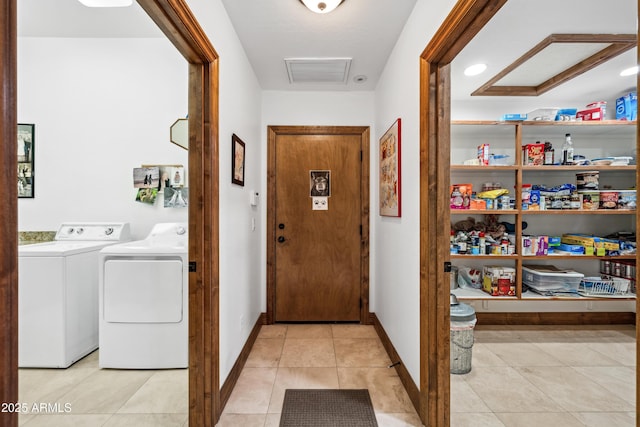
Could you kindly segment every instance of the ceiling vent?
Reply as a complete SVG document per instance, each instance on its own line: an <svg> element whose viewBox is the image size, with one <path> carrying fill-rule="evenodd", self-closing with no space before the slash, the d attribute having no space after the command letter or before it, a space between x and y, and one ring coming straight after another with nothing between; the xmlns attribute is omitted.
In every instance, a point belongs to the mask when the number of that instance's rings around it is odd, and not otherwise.
<svg viewBox="0 0 640 427"><path fill-rule="evenodd" d="M290 83L346 83L352 59L350 58L285 58L285 62Z"/></svg>

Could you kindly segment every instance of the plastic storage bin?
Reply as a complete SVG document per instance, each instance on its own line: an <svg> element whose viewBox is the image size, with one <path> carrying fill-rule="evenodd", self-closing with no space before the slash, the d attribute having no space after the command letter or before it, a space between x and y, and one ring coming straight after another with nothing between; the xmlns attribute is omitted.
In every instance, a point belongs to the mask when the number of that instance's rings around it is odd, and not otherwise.
<svg viewBox="0 0 640 427"><path fill-rule="evenodd" d="M581 281L585 275L571 270L559 269L552 265L540 265L538 266L522 266L522 280L524 284L537 291L546 292L577 292Z"/></svg>
<svg viewBox="0 0 640 427"><path fill-rule="evenodd" d="M473 333L476 322L476 317L475 310L470 305L458 302L457 297L451 293L450 312L450 374L465 374L471 371L472 355L472 349L474 342L474 337Z"/></svg>

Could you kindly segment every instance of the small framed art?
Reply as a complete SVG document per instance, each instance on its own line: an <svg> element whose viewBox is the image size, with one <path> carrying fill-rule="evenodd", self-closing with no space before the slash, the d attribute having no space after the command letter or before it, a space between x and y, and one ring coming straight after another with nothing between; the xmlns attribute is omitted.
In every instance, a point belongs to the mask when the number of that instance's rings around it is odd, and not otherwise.
<svg viewBox="0 0 640 427"><path fill-rule="evenodd" d="M236 134L232 134L232 183L244 186L245 176L245 144Z"/></svg>
<svg viewBox="0 0 640 427"><path fill-rule="evenodd" d="M379 154L380 169L379 170L379 190L380 216L401 217L401 160L400 155L401 151L401 120L399 117L380 139Z"/></svg>
<svg viewBox="0 0 640 427"><path fill-rule="evenodd" d="M34 198L34 148L35 138L34 136L35 124L18 124L17 133L18 186L18 198Z"/></svg>

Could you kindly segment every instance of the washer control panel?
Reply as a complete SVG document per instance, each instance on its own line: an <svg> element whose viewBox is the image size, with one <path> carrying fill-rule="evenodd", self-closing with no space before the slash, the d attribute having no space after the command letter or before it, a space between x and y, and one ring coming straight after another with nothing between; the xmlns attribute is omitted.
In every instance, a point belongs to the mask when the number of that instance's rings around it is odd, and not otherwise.
<svg viewBox="0 0 640 427"><path fill-rule="evenodd" d="M129 223L62 223L55 236L55 240L60 241L122 241L131 240Z"/></svg>

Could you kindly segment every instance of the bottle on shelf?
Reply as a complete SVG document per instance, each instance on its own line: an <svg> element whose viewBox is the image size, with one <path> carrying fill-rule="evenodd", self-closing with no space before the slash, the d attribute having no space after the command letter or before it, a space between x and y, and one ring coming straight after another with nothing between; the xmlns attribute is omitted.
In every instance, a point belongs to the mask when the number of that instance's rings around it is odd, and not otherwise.
<svg viewBox="0 0 640 427"><path fill-rule="evenodd" d="M553 165L555 160L554 157L554 150L552 146L551 142L545 141L544 146L544 160L543 164L546 165Z"/></svg>
<svg viewBox="0 0 640 427"><path fill-rule="evenodd" d="M485 233L481 231L479 233L479 247L480 255L485 255L486 253L486 240Z"/></svg>
<svg viewBox="0 0 640 427"><path fill-rule="evenodd" d="M565 141L562 146L562 165L572 165L574 162L574 149L570 133L565 134Z"/></svg>

